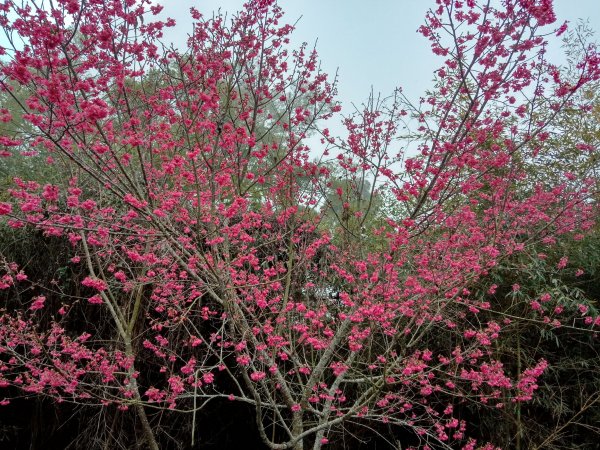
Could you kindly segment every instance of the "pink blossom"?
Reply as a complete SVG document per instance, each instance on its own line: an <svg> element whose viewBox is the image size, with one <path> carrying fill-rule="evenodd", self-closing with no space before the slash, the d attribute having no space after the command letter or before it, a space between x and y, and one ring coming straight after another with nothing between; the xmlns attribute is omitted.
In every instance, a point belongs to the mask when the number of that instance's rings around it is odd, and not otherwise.
<svg viewBox="0 0 600 450"><path fill-rule="evenodd" d="M259 371L255 371L257 372L253 372L250 376L251 379L256 382L261 380L265 378L266 376L265 372Z"/></svg>
<svg viewBox="0 0 600 450"><path fill-rule="evenodd" d="M566 267L568 262L568 258L565 256L563 256L559 261L557 265L557 269L562 269Z"/></svg>
<svg viewBox="0 0 600 450"><path fill-rule="evenodd" d="M82 281L82 285L95 289L99 291L104 291L107 289L107 285L105 281L102 280L97 278L93 278L88 276Z"/></svg>
<svg viewBox="0 0 600 450"><path fill-rule="evenodd" d="M103 300L101 296L97 294L90 297L88 298L88 302L91 304L102 304L103 302Z"/></svg>
<svg viewBox="0 0 600 450"><path fill-rule="evenodd" d="M29 309L33 311L39 310L43 308L46 298L45 296L38 296L34 298L32 303Z"/></svg>
<svg viewBox="0 0 600 450"><path fill-rule="evenodd" d="M186 365L181 368L181 372L185 374L185 375L189 375L193 373L196 363L196 359L192 357L188 362Z"/></svg>

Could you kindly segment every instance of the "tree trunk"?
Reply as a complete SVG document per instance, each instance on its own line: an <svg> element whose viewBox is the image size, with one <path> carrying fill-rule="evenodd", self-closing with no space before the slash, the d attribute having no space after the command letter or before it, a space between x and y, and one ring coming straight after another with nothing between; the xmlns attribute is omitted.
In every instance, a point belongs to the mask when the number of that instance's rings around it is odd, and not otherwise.
<svg viewBox="0 0 600 450"><path fill-rule="evenodd" d="M294 412L292 420L292 434L294 437L300 435L304 431L302 415L302 411ZM304 450L303 439L299 439L296 443L293 448L295 450Z"/></svg>
<svg viewBox="0 0 600 450"><path fill-rule="evenodd" d="M153 431L150 425L142 403L137 384L134 378L132 381L132 387L134 388L136 404L135 407L137 415L141 422L144 435L150 449L153 450L159 450L159 447L154 435Z"/></svg>

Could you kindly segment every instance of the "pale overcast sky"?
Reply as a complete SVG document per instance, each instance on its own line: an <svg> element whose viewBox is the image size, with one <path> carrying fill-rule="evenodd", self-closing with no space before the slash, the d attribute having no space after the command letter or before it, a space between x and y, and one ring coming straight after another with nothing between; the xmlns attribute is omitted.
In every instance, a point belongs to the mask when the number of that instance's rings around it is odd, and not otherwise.
<svg viewBox="0 0 600 450"><path fill-rule="evenodd" d="M442 63L431 55L428 43L416 30L422 24L426 10L436 4L433 0L279 0L286 14L285 19L291 24L301 17L293 38L296 43L307 42L312 45L318 38L317 49L325 70L332 75L339 67L339 98L346 112L350 112L352 103L359 104L365 100L373 87L374 92L390 95L395 87L402 87L409 98L416 100L431 86L432 71ZM245 0L164 0L165 14L175 19L178 25L169 38L179 44L183 43L185 34L190 30L189 6L195 6L206 15L219 8L231 12L241 8ZM596 32L596 40L600 42L600 0L554 0L555 10L559 23L567 20L574 24L579 19L585 19Z"/></svg>

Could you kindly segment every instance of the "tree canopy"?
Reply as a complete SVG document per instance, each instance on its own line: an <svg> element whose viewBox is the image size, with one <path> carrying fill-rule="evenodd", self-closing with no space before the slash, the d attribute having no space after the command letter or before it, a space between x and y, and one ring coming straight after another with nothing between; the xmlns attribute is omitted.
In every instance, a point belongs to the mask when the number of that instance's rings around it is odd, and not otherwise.
<svg viewBox="0 0 600 450"><path fill-rule="evenodd" d="M551 404L551 390L541 387L546 373L556 374L553 386L575 395L567 379L572 373L535 339L585 342L572 361L593 361L599 320L589 285L576 283L597 275L572 265L578 248L593 257L581 243L597 239L597 136L589 130L598 108L592 89L600 78L600 57L594 45L572 39L570 67L554 66L546 57L547 40L563 34L548 0L507 0L503 2L436 0L419 30L445 62L434 74L434 87L415 106L398 91L386 100L373 96L345 119L346 136L331 136L326 123L337 115L336 82L321 71L316 50L289 45L292 30L276 0L254 0L229 19L219 13L209 18L192 9L194 24L185 49L168 48L161 40L175 22L155 20L163 7L146 0L57 0L50 4L0 2L0 19L7 38L0 50L0 153L5 157L0 212L3 241L0 280L0 396L5 407L25 396L85 406L116 420L96 433L98 446L206 448L208 412L234 404L253 415L252 431L267 449L359 446L362 440L377 439L393 448L521 448L534 413L551 414L551 407L528 406L537 392ZM531 445L547 449L599 401L570 401L580 410L558 414L555 428L530 434ZM118 414L133 423L132 432L118 431ZM580 392L592 392L599 375L594 372ZM308 148L308 136L321 136L321 148ZM506 423L497 430L485 432L499 415Z"/></svg>

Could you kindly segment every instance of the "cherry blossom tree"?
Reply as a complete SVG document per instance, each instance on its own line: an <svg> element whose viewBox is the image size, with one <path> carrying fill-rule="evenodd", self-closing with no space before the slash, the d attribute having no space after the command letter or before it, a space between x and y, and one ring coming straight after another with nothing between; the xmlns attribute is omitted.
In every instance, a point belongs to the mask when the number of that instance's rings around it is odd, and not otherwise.
<svg viewBox="0 0 600 450"><path fill-rule="evenodd" d="M545 157L545 143L564 108L578 109L575 93L600 77L600 58L593 47L585 47L569 79L545 59L546 38L566 29L557 27L550 0L507 0L498 5L493 2L438 0L420 30L443 61L433 90L414 106L398 91L389 101L370 100L363 109L345 119L348 136L335 139L321 124L340 109L335 100L335 82L321 72L316 53L305 46L292 50L282 10L274 0L254 0L230 20L219 14L207 19L193 9L194 26L184 51L166 47L160 39L174 21L153 21L162 8L145 0L58 0L51 4L0 2L1 20L8 44L1 49L1 91L19 108L1 109L2 121L27 124L0 138L6 158L27 157L45 161L60 177L54 182L16 177L0 210L8 227L38 229L49 239L61 240L73 266L82 272L75 294L56 299L51 287L29 278L23 262L5 260L1 284L8 299L0 317L0 386L58 399L133 410L140 424L140 441L155 450L161 445L157 411L172 410L191 420L190 446L196 445L197 413L215 401L251 404L260 438L271 449L321 448L350 425L411 431L421 447L476 449L465 422L453 411L465 402L498 409L531 399L547 363L542 359L518 368L503 359L494 345L514 318L492 301L495 288L485 278L500 261L569 236L582 237L593 224L596 179L565 173L563 179L532 180L526 168ZM530 301L544 322L560 324L542 298ZM324 147L309 149L305 138L319 132ZM599 322L589 314L582 326L592 328ZM409 141L400 140L403 125L410 127ZM333 182L332 167L346 182ZM580 152L598 151L581 144Z"/></svg>

